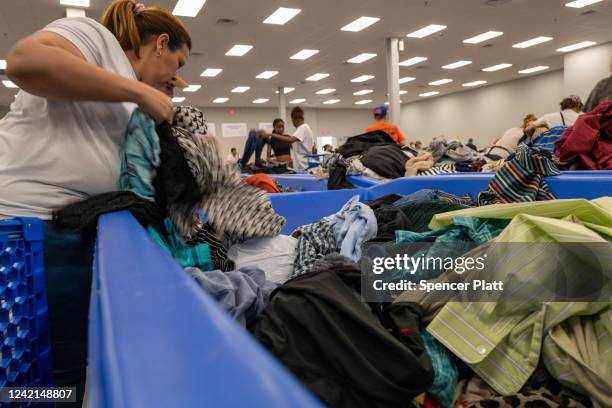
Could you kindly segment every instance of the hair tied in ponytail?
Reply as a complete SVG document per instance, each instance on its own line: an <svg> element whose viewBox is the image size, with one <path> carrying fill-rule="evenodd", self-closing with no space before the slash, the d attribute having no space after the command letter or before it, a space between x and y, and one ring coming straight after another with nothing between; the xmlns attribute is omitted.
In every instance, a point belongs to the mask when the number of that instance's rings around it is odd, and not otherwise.
<svg viewBox="0 0 612 408"><path fill-rule="evenodd" d="M146 9L146 6L142 3L134 3L134 12L137 16L138 15Z"/></svg>

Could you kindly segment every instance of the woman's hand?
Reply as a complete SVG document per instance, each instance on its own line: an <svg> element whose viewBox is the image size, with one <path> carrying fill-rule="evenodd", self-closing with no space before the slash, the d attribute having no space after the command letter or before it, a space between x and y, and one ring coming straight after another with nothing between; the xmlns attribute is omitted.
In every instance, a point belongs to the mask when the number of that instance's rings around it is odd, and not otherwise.
<svg viewBox="0 0 612 408"><path fill-rule="evenodd" d="M165 121L171 123L174 115L173 104L172 99L162 92L148 85L138 81L139 87L137 95L136 102L143 111L151 116L157 123L161 123Z"/></svg>

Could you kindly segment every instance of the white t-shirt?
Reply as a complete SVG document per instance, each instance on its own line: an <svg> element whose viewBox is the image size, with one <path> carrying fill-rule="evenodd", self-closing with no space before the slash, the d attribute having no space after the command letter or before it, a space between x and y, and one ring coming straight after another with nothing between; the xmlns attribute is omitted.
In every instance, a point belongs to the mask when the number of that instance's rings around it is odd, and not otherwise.
<svg viewBox="0 0 612 408"><path fill-rule="evenodd" d="M10 111L0 122L0 216L33 216L50 220L51 212L73 202L93 195L117 190L120 167L120 156L125 143L125 134L128 121L136 105L131 103L81 102L55 101L33 95L21 90L10 107ZM112 33L95 20L83 17L60 19L42 29L59 34L76 46L88 62L109 71L131 79L137 79L126 55Z"/></svg>
<svg viewBox="0 0 612 408"><path fill-rule="evenodd" d="M241 157L235 156L230 152L227 156L226 158L226 162L229 164L236 164L240 158Z"/></svg>
<svg viewBox="0 0 612 408"><path fill-rule="evenodd" d="M508 157L512 152L516 151L516 149L520 140L523 136L524 132L522 128L509 128L504 134L495 144L495 145L486 152L487 154L491 154L499 156L504 159ZM495 146L500 146L504 148L502 148Z"/></svg>
<svg viewBox="0 0 612 408"><path fill-rule="evenodd" d="M537 120L534 123L536 126L545 125L549 128L560 126L573 126L575 122L579 115L580 114L571 109L566 109L560 112L555 112L543 115Z"/></svg>
<svg viewBox="0 0 612 408"><path fill-rule="evenodd" d="M300 139L292 144L292 160L294 169L299 170L306 170L308 167L308 161L306 155L312 154L312 149L314 142L314 137L311 128L305 123L297 128L293 136Z"/></svg>

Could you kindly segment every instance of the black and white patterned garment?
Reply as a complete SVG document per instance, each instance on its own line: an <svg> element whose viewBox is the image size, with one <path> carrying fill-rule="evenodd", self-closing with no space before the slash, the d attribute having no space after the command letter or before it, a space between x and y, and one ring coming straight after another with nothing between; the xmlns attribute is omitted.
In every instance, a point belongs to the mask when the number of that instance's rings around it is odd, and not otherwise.
<svg viewBox="0 0 612 408"><path fill-rule="evenodd" d="M324 219L319 222L302 226L296 229L292 234L293 237L297 238L296 257L294 264L294 270L290 279L309 272L312 270L316 261L330 254L338 252L336 241L332 229L331 223Z"/></svg>
<svg viewBox="0 0 612 408"><path fill-rule="evenodd" d="M431 169L418 172L417 176L427 176L445 174L454 173L458 173L455 169L455 165L453 164L436 164L438 165L434 165Z"/></svg>
<svg viewBox="0 0 612 408"><path fill-rule="evenodd" d="M207 126L207 122L202 111L194 107L188 106L180 106L174 108L175 116L174 115L173 125L187 130L195 134L203 135L207 135L208 128Z"/></svg>
<svg viewBox="0 0 612 408"><path fill-rule="evenodd" d="M197 232L192 236L192 240L187 242L188 245L193 245L199 243L205 243L209 245L211 259L216 268L226 272L235 270L235 263L230 259L228 257L226 248L218 237L215 230L207 223L198 228Z"/></svg>

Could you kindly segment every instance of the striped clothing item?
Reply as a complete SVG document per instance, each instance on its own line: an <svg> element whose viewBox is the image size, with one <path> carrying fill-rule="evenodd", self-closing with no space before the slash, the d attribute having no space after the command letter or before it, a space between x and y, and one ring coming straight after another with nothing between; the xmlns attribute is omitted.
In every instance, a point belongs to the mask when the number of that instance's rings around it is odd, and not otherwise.
<svg viewBox="0 0 612 408"><path fill-rule="evenodd" d="M502 168L498 171L486 190L478 195L477 201L480 206L499 203L526 202L550 200L555 198L545 180L545 176L562 174L553 161L550 153L533 149L522 143L517 149L514 155L510 156Z"/></svg>
<svg viewBox="0 0 612 408"><path fill-rule="evenodd" d="M455 169L455 165L453 164L448 163L444 164L437 164L435 165L430 169L418 172L417 176L429 176L442 174L457 173Z"/></svg>
<svg viewBox="0 0 612 408"><path fill-rule="evenodd" d="M530 145L534 148L542 151L546 151L552 153L555 151L555 142L561 138L564 132L567 127L563 126L555 126L544 132L532 139Z"/></svg>
<svg viewBox="0 0 612 408"><path fill-rule="evenodd" d="M319 222L302 226L296 229L291 235L297 239L296 254L294 265L294 270L290 278L291 279L301 275L312 271L316 261L328 255L339 251L333 231L332 225L327 219L323 219Z"/></svg>

